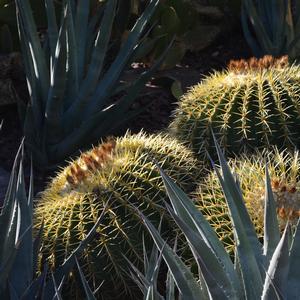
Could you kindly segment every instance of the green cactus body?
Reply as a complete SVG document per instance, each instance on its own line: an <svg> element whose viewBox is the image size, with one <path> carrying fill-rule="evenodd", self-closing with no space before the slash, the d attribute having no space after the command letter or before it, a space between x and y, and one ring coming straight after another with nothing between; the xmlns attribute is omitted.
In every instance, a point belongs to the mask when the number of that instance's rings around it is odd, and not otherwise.
<svg viewBox="0 0 300 300"><path fill-rule="evenodd" d="M290 148L300 145L300 67L295 65L288 65L286 58L276 59L269 56L256 60L232 62L227 70L222 72L216 72L206 78L198 85L192 87L190 91L182 97L174 114L174 119L170 126L171 131L182 141L203 157L209 152L213 157L215 149L211 133L213 131L218 141L228 154L235 154L259 148L264 148L274 144L281 148L285 147Z"/></svg>
<svg viewBox="0 0 300 300"><path fill-rule="evenodd" d="M91 228L101 213L105 209L103 221L96 238L84 254L81 263L85 270L90 281L96 286L105 280L100 292L103 299L119 299L120 291L130 287L132 283L126 273L127 264L123 254L134 263L140 264L142 260L142 239L145 232L141 220L132 205L138 208L154 222L158 225L162 216L165 212L162 204L167 198L159 172L153 161L154 160L189 193L196 185L196 175L199 171L199 166L191 152L178 142L164 135L150 136L141 133L137 135L127 135L114 141L102 144L88 152L84 153L56 176L42 195L36 210L37 225L44 221L43 253L53 267L64 260L69 253L77 246ZM167 233L170 228L168 221L162 221L162 229Z"/></svg>
<svg viewBox="0 0 300 300"><path fill-rule="evenodd" d="M300 180L299 176L300 166L300 160L297 152L293 155L286 151L280 152L276 149L271 152L266 151L262 154L257 154L248 158L245 156L239 159L233 159L228 162L239 181L245 203L259 237L263 237L264 209L265 185L265 162L269 161L268 168L270 175L274 199L276 201L279 224L283 229L288 218L292 224L300 215ZM233 254L234 248L234 240L232 227L228 210L222 189L217 176L212 170L203 182L199 186L195 195L195 201L196 205L204 214L229 252Z"/></svg>

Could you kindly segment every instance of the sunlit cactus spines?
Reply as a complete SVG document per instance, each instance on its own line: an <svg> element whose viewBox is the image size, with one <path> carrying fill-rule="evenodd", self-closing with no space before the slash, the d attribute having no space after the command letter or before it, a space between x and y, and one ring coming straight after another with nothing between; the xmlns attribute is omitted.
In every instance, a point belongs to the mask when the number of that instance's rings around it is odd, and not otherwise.
<svg viewBox="0 0 300 300"><path fill-rule="evenodd" d="M97 237L86 251L81 261L87 277L96 288L104 279L104 284L101 289L101 295L106 299L118 299L118 297L134 297L130 295L125 296L122 292L128 292L133 284L126 272L127 263L123 255L138 264L142 264L142 246L143 234L147 242L147 235L139 216L132 205L138 208L158 225L165 212L163 201L168 200L156 163L164 168L168 173L185 191L190 192L196 187L196 181L200 168L191 151L175 140L164 135L147 135L142 133L135 135L130 135L105 142L89 151L84 153L76 160L72 162L56 176L42 195L37 207L36 214L37 226L44 220L43 252L44 256L51 266L55 266L65 258L81 241L95 222L103 210L105 210L103 221L98 230ZM171 238L172 227L167 218L163 218L161 229ZM134 288L129 291L133 294Z"/></svg>
<svg viewBox="0 0 300 300"><path fill-rule="evenodd" d="M272 151L265 151L261 154L257 154L250 157L243 156L238 159L231 159L229 163L239 182L245 203L256 229L258 236L263 237L264 209L265 187L265 168L267 161L271 182L280 227L283 229L288 219L291 224L296 223L300 215L300 159L297 151L293 154L287 151L280 152L275 147ZM232 227L222 188L215 172L211 171L203 182L199 186L195 195L195 202L197 206L207 218L230 253L234 252L234 240Z"/></svg>
<svg viewBox="0 0 300 300"><path fill-rule="evenodd" d="M273 145L283 148L293 148L300 145L300 67L296 65L290 65L286 57L275 59L269 55L260 59L253 58L249 60L232 61L226 70L214 73L192 88L182 97L174 114L174 118L170 126L171 132L190 147L203 158L209 153L213 158L215 151L213 145L212 130L221 145L228 155L237 154L243 152L251 152L255 149L268 148Z"/></svg>

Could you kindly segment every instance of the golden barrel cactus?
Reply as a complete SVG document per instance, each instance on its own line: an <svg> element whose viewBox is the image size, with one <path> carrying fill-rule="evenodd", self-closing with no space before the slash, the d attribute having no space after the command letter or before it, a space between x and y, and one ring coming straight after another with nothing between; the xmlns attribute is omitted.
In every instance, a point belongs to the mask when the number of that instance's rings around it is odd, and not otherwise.
<svg viewBox="0 0 300 300"><path fill-rule="evenodd" d="M144 235L147 245L147 233L138 214L133 206L137 207L153 222L158 225L166 211L163 204L168 198L158 169L154 162L155 161L187 192L191 192L196 186L196 180L199 169L199 164L194 158L192 152L176 141L162 134L147 136L143 133L135 135L128 134L123 137L103 143L89 151L84 153L76 160L72 162L55 177L42 195L36 209L36 222L38 227L44 221L44 230L42 251L45 259L53 266L61 263L84 238L100 215L105 209L104 217L96 237L86 251L81 259L81 264L84 268L87 276L95 288L104 280L104 283L100 290L101 298L106 299L124 299L135 295L125 295L133 284L128 275L128 265L124 255L135 264L140 265L143 260L142 240ZM162 230L170 239L174 234L168 218L163 218Z"/></svg>
<svg viewBox="0 0 300 300"><path fill-rule="evenodd" d="M265 151L261 154L257 154L250 157L242 156L241 158L229 160L229 165L238 178L245 203L256 229L258 236L263 237L264 209L265 185L265 163L268 162L268 167L275 201L276 201L279 224L283 228L288 219L293 223L300 215L300 159L297 152L293 154L287 151L280 152L275 147L272 151ZM228 251L232 254L234 250L234 240L232 226L225 198L217 176L214 171L211 171L199 186L195 195L195 202L197 207L201 210L215 230L219 237L225 245Z"/></svg>
<svg viewBox="0 0 300 300"><path fill-rule="evenodd" d="M185 94L179 102L174 114L174 118L170 126L170 130L177 137L202 157L205 157L208 153L215 158L215 149L211 131L213 131L220 145L229 155L238 154L242 152L251 152L255 149L268 148L273 145L283 148L292 148L296 145L300 147L300 67L296 65L289 65L287 57L276 59L270 56L266 56L260 59L253 58L249 60L232 61L225 71L215 73L207 77L199 84L191 88L189 92Z"/></svg>

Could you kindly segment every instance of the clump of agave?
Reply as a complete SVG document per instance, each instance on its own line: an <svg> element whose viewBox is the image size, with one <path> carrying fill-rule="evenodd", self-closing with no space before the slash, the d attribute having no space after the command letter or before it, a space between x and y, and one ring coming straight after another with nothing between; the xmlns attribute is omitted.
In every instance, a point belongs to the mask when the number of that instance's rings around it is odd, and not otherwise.
<svg viewBox="0 0 300 300"><path fill-rule="evenodd" d="M90 9L90 0L80 1L70 0L61 2L61 16L57 16L53 0L44 0L47 18L47 33L43 43L39 37L31 6L29 1L15 0L17 11L17 16L22 53L30 96L30 100L25 106L23 102L19 102L19 108L23 130L28 148L32 151L34 164L41 169L53 167L75 153L80 149L110 134L130 118L134 117L140 111L132 108L133 102L139 92L151 77L154 71L162 61L162 57L151 68L129 82L122 78L126 69L132 63L141 40L144 36L147 25L158 4L159 0L150 0L144 11L136 22L119 48L114 45L112 33L122 1L114 0L107 1L92 15Z"/></svg>
<svg viewBox="0 0 300 300"><path fill-rule="evenodd" d="M196 182L199 166L191 151L187 149L181 144L165 135L146 135L141 133L136 135L127 134L123 137L108 141L84 153L58 174L43 193L36 210L36 219L37 226L44 222L43 246L42 253L52 267L63 262L82 241L101 213L103 213L102 223L97 230L97 235L80 260L88 279L97 287L104 279L101 291L101 296L106 299L115 299L125 297L124 292L130 293L134 298L134 289L130 289L132 283L126 271L127 263L122 255L126 254L131 261L140 264L142 260L142 237L145 232L139 216L133 209L131 205L135 205L157 225L161 222L162 232L168 233L170 238L174 235L173 224L168 217L162 217L167 213L162 203L168 199L162 181L153 161L156 160L165 170L187 192L191 192L196 186Z"/></svg>
<svg viewBox="0 0 300 300"><path fill-rule="evenodd" d="M300 69L298 65L289 65L287 57L283 57L276 59L270 56L266 56L260 59L253 58L249 60L232 61L227 70L215 73L207 77L199 84L191 88L189 92L185 94L179 102L174 114L174 119L170 126L172 133L202 157L207 157L207 152L215 159L215 151L211 129L213 130L218 141L227 153L231 155L243 152L250 152L257 148L261 149L276 145L280 148L293 148L300 145L299 135L300 129Z"/></svg>
<svg viewBox="0 0 300 300"><path fill-rule="evenodd" d="M299 176L300 166L300 159L297 151L293 154L287 151L280 152L276 147L271 151L266 151L249 157L245 156L228 161L230 166L237 177L241 188L244 201L257 233L262 238L263 232L265 185L264 181L265 173L264 163L268 161L268 167L270 175L272 188L276 205L276 209L279 219L280 227L284 228L287 220L294 224L300 215L300 180ZM232 254L234 249L234 235L228 208L221 184L215 171L211 171L199 186L195 195L195 204L201 211L211 225L216 231L219 237L226 246L227 250Z"/></svg>
<svg viewBox="0 0 300 300"><path fill-rule="evenodd" d="M172 206L167 208L178 226L182 230L193 253L195 261L198 266L198 278L194 275L177 254L160 235L158 231L145 216L141 215L161 255L154 252L151 258L146 265L147 271L145 276L133 267L134 277L144 294L144 299L166 299L170 300L177 299L178 292L181 299L197 300L202 299L248 299L252 300L261 299L298 299L300 292L299 282L300 278L299 270L300 266L299 254L300 248L300 230L299 219L293 233L288 223L286 226L281 237L276 212L276 204L273 196L269 174L266 167L265 186L264 236L262 245L258 238L245 205L240 187L230 170L218 145L217 149L222 173L216 168L217 174L223 189L232 222L236 244L236 252L234 263L215 233L213 229L202 214L184 192L162 171L161 172ZM157 287L157 281L161 257L166 263L169 269L166 285L166 298L163 297Z"/></svg>

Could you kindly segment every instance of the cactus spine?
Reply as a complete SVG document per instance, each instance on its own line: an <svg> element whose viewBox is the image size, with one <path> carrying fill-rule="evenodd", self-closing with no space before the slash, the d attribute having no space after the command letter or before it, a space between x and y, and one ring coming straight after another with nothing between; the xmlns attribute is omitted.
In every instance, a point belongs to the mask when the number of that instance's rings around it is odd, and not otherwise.
<svg viewBox="0 0 300 300"><path fill-rule="evenodd" d="M80 242L85 236L103 210L106 210L103 221L98 230L98 235L86 252L81 262L87 272L87 276L96 286L105 280L104 285L101 289L101 296L107 299L118 299L121 290L128 289L131 283L125 272L127 265L123 255L127 256L133 263L142 263L142 238L145 232L141 220L132 205L138 208L154 222L158 224L165 211L162 205L167 198L160 175L154 163L153 159L167 171L187 193L196 186L195 180L199 167L191 152L182 145L164 135L150 136L141 133L137 135L128 134L124 137L104 143L82 155L63 170L53 180L42 196L36 211L37 225L44 221L43 254L53 266L62 261ZM163 221L162 228L168 232L168 225L168 221Z"/></svg>
<svg viewBox="0 0 300 300"><path fill-rule="evenodd" d="M300 166L300 159L297 151L294 155L286 151L280 152L275 147L272 151L265 151L261 154L257 154L248 158L242 155L242 158L229 160L229 164L236 175L239 181L245 203L259 236L263 237L264 209L265 185L265 162L269 161L268 168L270 175L274 197L277 207L277 213L280 226L283 228L287 220L293 223L297 220L300 215L300 180L299 176ZM233 253L234 247L234 240L232 227L228 210L221 186L215 172L211 171L203 182L201 182L195 195L195 201L197 206L205 215L230 253Z"/></svg>
<svg viewBox="0 0 300 300"><path fill-rule="evenodd" d="M205 156L208 151L211 155L215 152L211 132L211 128L222 147L230 154L252 150L256 148L265 148L275 144L280 148L290 148L300 145L300 67L295 65L289 65L286 57L277 59L267 56L261 59L255 59L236 61L231 62L227 70L220 72L216 72L198 85L193 87L181 100L177 109L174 113L174 119L170 127L172 132L182 141L191 147L196 152Z"/></svg>

